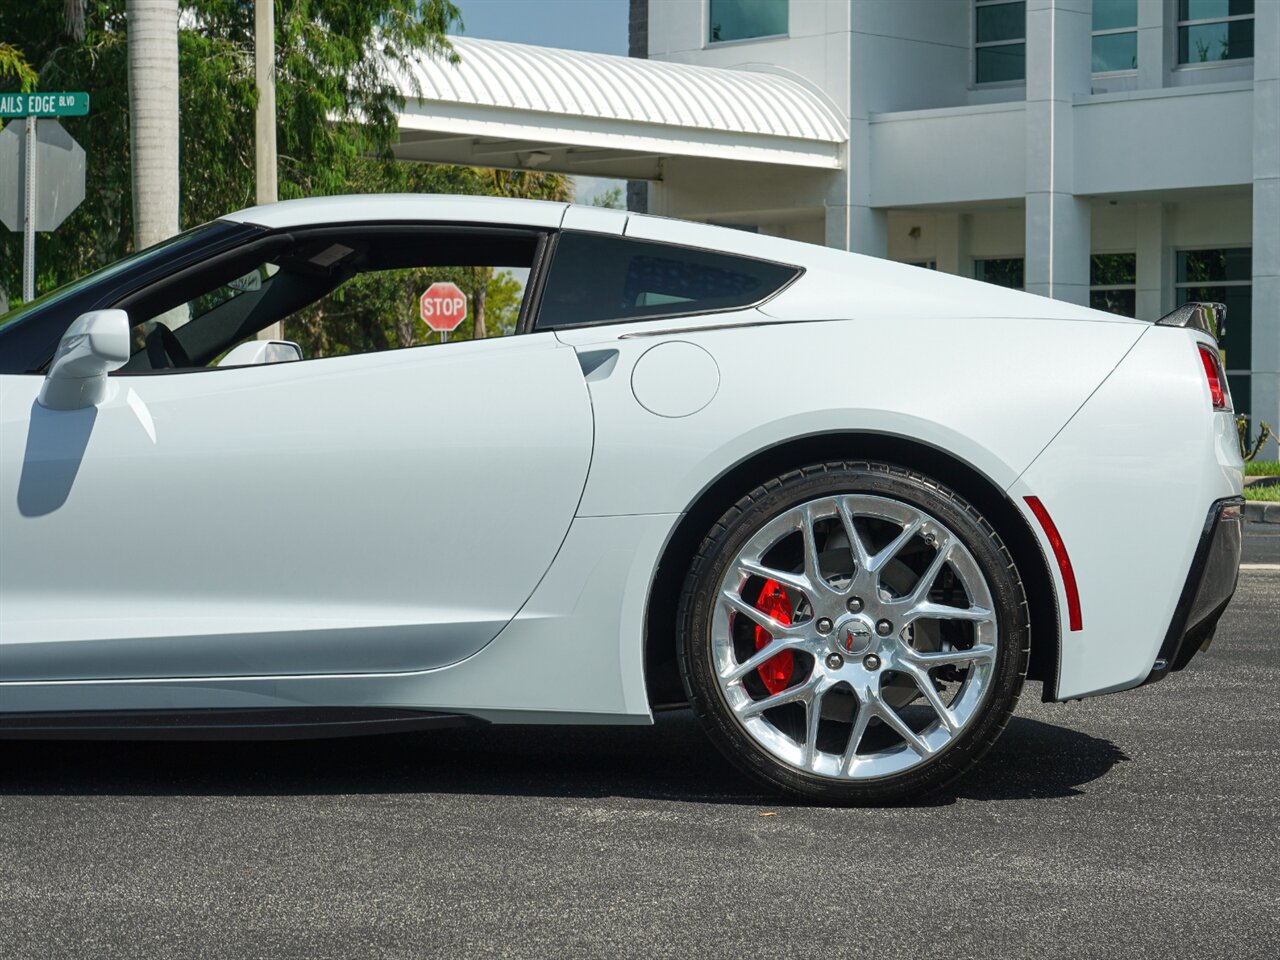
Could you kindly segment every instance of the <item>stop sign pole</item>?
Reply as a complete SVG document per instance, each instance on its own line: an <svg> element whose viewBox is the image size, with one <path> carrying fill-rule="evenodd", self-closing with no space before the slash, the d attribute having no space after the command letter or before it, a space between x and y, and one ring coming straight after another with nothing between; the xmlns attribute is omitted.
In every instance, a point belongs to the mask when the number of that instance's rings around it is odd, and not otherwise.
<svg viewBox="0 0 1280 960"><path fill-rule="evenodd" d="M35 233L37 177L36 170L37 116L29 113L25 118L25 172L23 231L23 303L29 303L35 299Z"/></svg>

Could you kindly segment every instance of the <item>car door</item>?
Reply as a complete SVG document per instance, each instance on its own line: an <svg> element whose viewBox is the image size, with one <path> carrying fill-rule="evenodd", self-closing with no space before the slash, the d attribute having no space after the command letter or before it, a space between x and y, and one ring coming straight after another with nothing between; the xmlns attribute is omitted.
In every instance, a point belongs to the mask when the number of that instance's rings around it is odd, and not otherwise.
<svg viewBox="0 0 1280 960"><path fill-rule="evenodd" d="M513 617L549 566L565 535L584 487L592 446L592 409L575 352L547 332L520 336L271 365L112 377L108 398L96 408L55 412L38 404L39 376L0 376L0 680L256 676L414 671L450 664L479 650Z"/></svg>

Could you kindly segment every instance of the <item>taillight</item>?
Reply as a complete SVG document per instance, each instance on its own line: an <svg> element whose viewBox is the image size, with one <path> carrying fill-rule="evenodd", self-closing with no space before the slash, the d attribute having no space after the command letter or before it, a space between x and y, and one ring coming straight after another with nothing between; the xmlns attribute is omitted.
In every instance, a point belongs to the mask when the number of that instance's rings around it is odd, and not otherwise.
<svg viewBox="0 0 1280 960"><path fill-rule="evenodd" d="M1214 410L1229 410L1229 397L1219 357L1217 351L1206 345L1200 344L1198 350L1210 392Z"/></svg>

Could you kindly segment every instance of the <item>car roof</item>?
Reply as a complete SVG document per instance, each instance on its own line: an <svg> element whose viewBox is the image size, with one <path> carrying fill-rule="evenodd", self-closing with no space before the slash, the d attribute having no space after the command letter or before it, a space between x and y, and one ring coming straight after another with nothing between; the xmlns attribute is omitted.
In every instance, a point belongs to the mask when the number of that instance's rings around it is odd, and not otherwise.
<svg viewBox="0 0 1280 960"><path fill-rule="evenodd" d="M559 227L569 203L497 197L419 194L368 194L334 196L288 200L244 209L221 218L229 221L254 224L273 229L284 229L311 225L366 221L426 221L508 224L545 228Z"/></svg>
<svg viewBox="0 0 1280 960"><path fill-rule="evenodd" d="M244 209L221 219L274 229L361 222L400 222L471 223L520 226L545 229L560 228L622 234L642 239L799 263L833 253L843 257L843 252L714 225L561 202L499 197L429 194L359 194L288 200Z"/></svg>
<svg viewBox="0 0 1280 960"><path fill-rule="evenodd" d="M276 229L358 222L421 222L504 225L552 230L562 228L620 234L632 238L760 258L804 268L809 275L772 300L767 312L781 318L874 315L885 317L928 314L941 317L1000 316L1141 323L1071 303L891 261L827 247L709 224L558 202L498 197L420 194L362 194L288 200L241 210L222 219Z"/></svg>

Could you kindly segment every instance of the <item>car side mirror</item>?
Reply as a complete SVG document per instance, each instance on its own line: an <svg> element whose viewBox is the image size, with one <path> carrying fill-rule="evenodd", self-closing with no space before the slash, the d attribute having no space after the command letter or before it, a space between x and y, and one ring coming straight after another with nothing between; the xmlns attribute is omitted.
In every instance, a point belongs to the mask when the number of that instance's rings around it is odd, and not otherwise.
<svg viewBox="0 0 1280 960"><path fill-rule="evenodd" d="M111 309L86 312L76 319L63 336L47 372L38 400L43 407L56 410L68 410L99 405L106 396L108 373L118 369L129 360L131 343L128 315L124 310Z"/></svg>
<svg viewBox="0 0 1280 960"><path fill-rule="evenodd" d="M303 359L301 347L296 342L279 340L251 340L240 344L227 353L218 363L218 367L229 367L293 362Z"/></svg>

